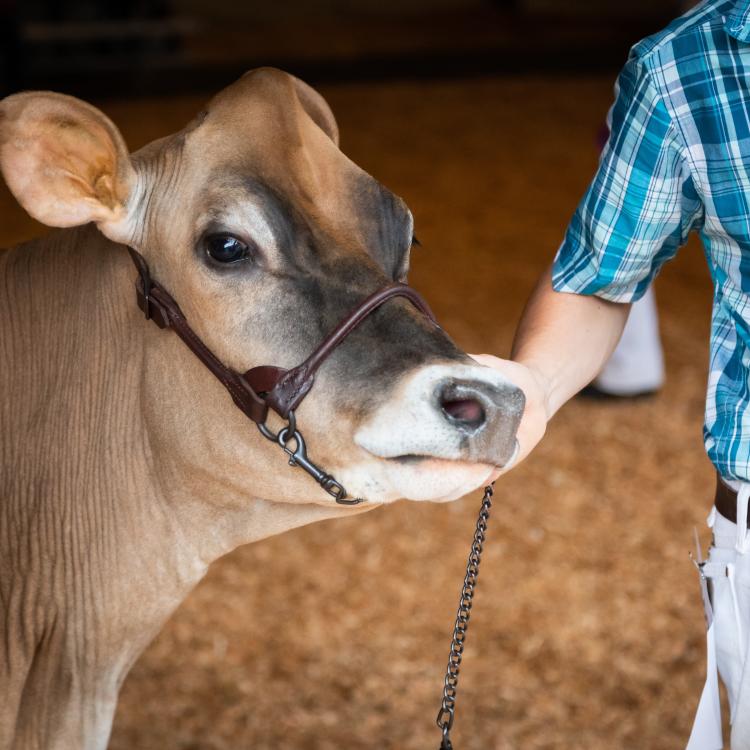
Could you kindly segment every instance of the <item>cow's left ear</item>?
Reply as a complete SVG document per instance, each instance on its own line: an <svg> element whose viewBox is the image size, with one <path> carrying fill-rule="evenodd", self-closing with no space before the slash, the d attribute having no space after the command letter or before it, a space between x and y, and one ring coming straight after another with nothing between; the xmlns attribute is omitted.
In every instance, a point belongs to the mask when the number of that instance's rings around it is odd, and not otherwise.
<svg viewBox="0 0 750 750"><path fill-rule="evenodd" d="M297 96L304 110L309 116L331 139L338 146L339 144L339 132L337 123L330 107L322 95L310 86L298 78L293 77Z"/></svg>
<svg viewBox="0 0 750 750"><path fill-rule="evenodd" d="M127 201L135 176L126 145L118 129L100 110L76 98L49 92L27 92L8 97L0 102L0 169L12 193L29 214L42 223L56 227L69 227L95 222L103 229L109 225L117 226L125 219Z"/></svg>

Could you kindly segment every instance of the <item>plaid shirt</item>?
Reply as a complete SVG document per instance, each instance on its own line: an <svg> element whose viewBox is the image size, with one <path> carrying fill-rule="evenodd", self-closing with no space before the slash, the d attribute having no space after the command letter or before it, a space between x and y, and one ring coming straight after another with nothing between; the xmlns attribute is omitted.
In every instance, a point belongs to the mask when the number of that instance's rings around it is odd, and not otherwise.
<svg viewBox="0 0 750 750"><path fill-rule="evenodd" d="M636 45L619 77L609 118L611 133L593 181L573 217L553 266L553 286L557 291L596 295L617 302L631 302L641 297L665 261L672 258L694 228L704 242L714 288L710 362L704 435L707 455L726 479L750 480L750 0L708 0L660 32Z"/></svg>

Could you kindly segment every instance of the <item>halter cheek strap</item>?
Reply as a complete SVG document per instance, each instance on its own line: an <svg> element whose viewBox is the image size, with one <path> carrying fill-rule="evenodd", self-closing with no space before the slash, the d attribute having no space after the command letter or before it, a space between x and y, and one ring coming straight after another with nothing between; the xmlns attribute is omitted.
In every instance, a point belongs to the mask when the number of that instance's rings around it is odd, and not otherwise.
<svg viewBox="0 0 750 750"><path fill-rule="evenodd" d="M174 298L159 284L152 279L147 262L134 248L128 250L140 276L136 284L137 301L146 318L152 320L161 328L172 328L193 353L225 387L237 407L254 422L265 437L279 444L289 457L289 464L304 469L340 504L358 504L361 499L347 499L346 489L331 476L314 464L307 456L306 444L297 427L294 411L313 387L315 375L322 364L340 343L369 315L391 298L402 297L408 300L437 326L433 313L420 294L407 285L399 283L390 284L367 297L338 324L303 363L289 370L267 365L255 367L242 374L225 365L192 329ZM289 423L275 434L265 425L270 408Z"/></svg>
<svg viewBox="0 0 750 750"><path fill-rule="evenodd" d="M244 378L256 392L267 392L265 400L269 407L285 419L291 411L296 409L312 387L316 372L331 353L362 321L387 301L395 297L402 297L407 299L432 321L436 323L433 313L424 299L413 288L401 283L393 283L370 295L343 319L304 362L290 370L267 366L262 366L250 369L244 374Z"/></svg>

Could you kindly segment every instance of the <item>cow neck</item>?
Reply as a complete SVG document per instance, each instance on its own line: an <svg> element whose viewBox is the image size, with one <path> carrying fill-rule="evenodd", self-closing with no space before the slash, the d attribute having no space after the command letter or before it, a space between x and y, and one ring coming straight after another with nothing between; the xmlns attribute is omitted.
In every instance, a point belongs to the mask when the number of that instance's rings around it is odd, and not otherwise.
<svg viewBox="0 0 750 750"><path fill-rule="evenodd" d="M367 297L337 324L305 361L290 370L270 365L257 366L241 374L224 364L193 330L174 298L157 282L152 279L147 262L132 246L127 248L138 272L136 284L137 303L147 320L152 320L161 329L171 328L193 353L221 383L229 393L236 407L257 425L264 437L279 444L289 457L289 464L303 469L309 474L340 504L354 505L363 501L358 498L348 499L345 488L330 475L314 464L307 456L306 444L296 424L295 410L312 388L317 370L340 343L366 318L387 301L396 297L404 297L437 326L436 320L429 306L418 292L404 283L395 282L387 285ZM269 409L288 422L277 434L266 426Z"/></svg>

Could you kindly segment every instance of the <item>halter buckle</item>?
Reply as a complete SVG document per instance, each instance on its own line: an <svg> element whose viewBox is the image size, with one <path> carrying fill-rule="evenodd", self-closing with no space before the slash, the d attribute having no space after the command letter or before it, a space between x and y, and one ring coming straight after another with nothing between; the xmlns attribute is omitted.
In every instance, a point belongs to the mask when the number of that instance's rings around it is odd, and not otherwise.
<svg viewBox="0 0 750 750"><path fill-rule="evenodd" d="M258 428L263 436L279 445L289 457L288 464L293 467L299 467L307 473L329 494L333 497L338 504L347 505L357 505L363 501L359 498L347 499L347 494L343 485L308 458L306 443L301 433L296 427L296 419L293 411L289 411L288 424L275 434L265 423L259 423ZM294 450L288 446L294 440Z"/></svg>

